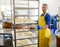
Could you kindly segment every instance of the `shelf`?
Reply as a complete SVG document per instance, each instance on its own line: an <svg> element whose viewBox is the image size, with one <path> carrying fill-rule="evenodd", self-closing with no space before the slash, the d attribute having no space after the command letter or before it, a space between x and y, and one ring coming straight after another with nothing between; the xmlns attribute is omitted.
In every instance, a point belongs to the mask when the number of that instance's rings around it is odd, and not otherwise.
<svg viewBox="0 0 60 47"><path fill-rule="evenodd" d="M18 22L19 23L15 23L15 25L26 25L33 24L37 24L37 22L26 22L22 23ZM13 24L14 24L14 23L13 22Z"/></svg>
<svg viewBox="0 0 60 47"><path fill-rule="evenodd" d="M29 30L30 29L23 30L25 29L16 29L16 33L23 32L28 32Z"/></svg>
<svg viewBox="0 0 60 47"><path fill-rule="evenodd" d="M19 7L15 7L15 9L39 9L37 8L27 8Z"/></svg>
<svg viewBox="0 0 60 47"><path fill-rule="evenodd" d="M6 35L4 34L11 35L11 33L10 33L0 33L0 35Z"/></svg>
<svg viewBox="0 0 60 47"><path fill-rule="evenodd" d="M22 40L27 39L38 38L38 36L34 36L36 37L29 37L17 39L15 40Z"/></svg>
<svg viewBox="0 0 60 47"><path fill-rule="evenodd" d="M28 0L31 1L40 1L38 0ZM19 0L22 1L29 1L27 0Z"/></svg>
<svg viewBox="0 0 60 47"><path fill-rule="evenodd" d="M23 15L15 14L15 17L24 17L29 15Z"/></svg>
<svg viewBox="0 0 60 47"><path fill-rule="evenodd" d="M4 27L0 28L0 30L11 30L13 29L2 28Z"/></svg>
<svg viewBox="0 0 60 47"><path fill-rule="evenodd" d="M26 46L35 45L39 43L35 43L33 44L28 44L26 45L18 46L16 47L21 47Z"/></svg>
<svg viewBox="0 0 60 47"><path fill-rule="evenodd" d="M0 30L4 30L8 31L8 30L12 31L13 29L1 28L0 29Z"/></svg>
<svg viewBox="0 0 60 47"><path fill-rule="evenodd" d="M11 17L11 15L9 16L3 16L6 17Z"/></svg>
<svg viewBox="0 0 60 47"><path fill-rule="evenodd" d="M28 29L24 30L25 29L21 30L23 29L18 30L17 28L16 33L22 32L26 32L31 31L32 32L37 31L39 30L32 30Z"/></svg>
<svg viewBox="0 0 60 47"><path fill-rule="evenodd" d="M15 15L15 17L22 17L29 16L27 15ZM32 16L37 16L39 15L29 15L30 16L34 17Z"/></svg>

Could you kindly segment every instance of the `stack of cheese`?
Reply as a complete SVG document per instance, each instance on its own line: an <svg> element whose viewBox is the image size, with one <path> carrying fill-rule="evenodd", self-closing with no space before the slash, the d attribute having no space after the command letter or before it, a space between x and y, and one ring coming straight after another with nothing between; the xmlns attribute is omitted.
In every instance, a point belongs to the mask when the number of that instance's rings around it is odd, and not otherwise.
<svg viewBox="0 0 60 47"><path fill-rule="evenodd" d="M21 33L16 33L16 38L18 39L25 38L23 32L19 32Z"/></svg>
<svg viewBox="0 0 60 47"><path fill-rule="evenodd" d="M22 22L21 23L25 22L24 21L23 18L16 17L18 18L15 19L16 23Z"/></svg>
<svg viewBox="0 0 60 47"><path fill-rule="evenodd" d="M34 37L37 36L35 33L29 32L18 32L20 33L16 33L16 37L17 39L24 38ZM11 32L12 34L14 40L14 31Z"/></svg>
<svg viewBox="0 0 60 47"><path fill-rule="evenodd" d="M32 43L29 39L24 39L26 40L17 40L17 44L16 42L17 46L21 46L29 44L33 44Z"/></svg>
<svg viewBox="0 0 60 47"><path fill-rule="evenodd" d="M24 32L24 36L28 37L32 37L36 36L36 34L31 32Z"/></svg>
<svg viewBox="0 0 60 47"><path fill-rule="evenodd" d="M30 19L26 17L27 18L16 17L15 19L15 23L18 24L26 23L30 22ZM16 28L17 29L23 29L23 27L28 27L26 26L17 25ZM12 23L14 24L14 19L12 19Z"/></svg>
<svg viewBox="0 0 60 47"><path fill-rule="evenodd" d="M25 17L24 20L24 22L30 22L30 19L27 17Z"/></svg>
<svg viewBox="0 0 60 47"><path fill-rule="evenodd" d="M37 25L36 24L32 24L28 27L30 27L30 30L37 30Z"/></svg>
<svg viewBox="0 0 60 47"><path fill-rule="evenodd" d="M38 43L38 38L34 38L30 40L33 42L34 43Z"/></svg>
<svg viewBox="0 0 60 47"><path fill-rule="evenodd" d="M27 17L24 18L18 17L15 18L16 23L19 23L30 22L30 19ZM14 23L14 19L12 19L13 24Z"/></svg>
<svg viewBox="0 0 60 47"><path fill-rule="evenodd" d="M19 32L21 33L16 33L16 37L19 38L24 38L35 37L37 35L35 33L29 32Z"/></svg>

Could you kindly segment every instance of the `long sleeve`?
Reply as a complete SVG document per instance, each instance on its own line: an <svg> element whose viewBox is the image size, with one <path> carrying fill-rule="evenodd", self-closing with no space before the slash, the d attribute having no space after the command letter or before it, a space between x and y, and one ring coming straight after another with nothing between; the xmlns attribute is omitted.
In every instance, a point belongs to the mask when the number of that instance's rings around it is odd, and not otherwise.
<svg viewBox="0 0 60 47"><path fill-rule="evenodd" d="M52 19L51 15L47 13L47 15L45 17L46 23L50 29L50 26Z"/></svg>

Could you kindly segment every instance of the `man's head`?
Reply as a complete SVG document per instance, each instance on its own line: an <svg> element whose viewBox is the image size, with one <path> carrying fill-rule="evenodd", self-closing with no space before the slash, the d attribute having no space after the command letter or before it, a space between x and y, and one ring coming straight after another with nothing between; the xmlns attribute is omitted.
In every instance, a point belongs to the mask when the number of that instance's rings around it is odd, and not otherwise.
<svg viewBox="0 0 60 47"><path fill-rule="evenodd" d="M48 5L47 4L43 4L42 7L43 14L44 13L46 13L48 8Z"/></svg>

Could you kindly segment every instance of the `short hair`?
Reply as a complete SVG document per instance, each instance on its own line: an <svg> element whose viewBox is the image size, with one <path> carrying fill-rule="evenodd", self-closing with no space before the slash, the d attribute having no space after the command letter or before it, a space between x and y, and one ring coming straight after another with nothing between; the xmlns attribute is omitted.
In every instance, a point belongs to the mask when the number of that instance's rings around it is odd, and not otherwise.
<svg viewBox="0 0 60 47"><path fill-rule="evenodd" d="M42 6L48 6L45 2Z"/></svg>

